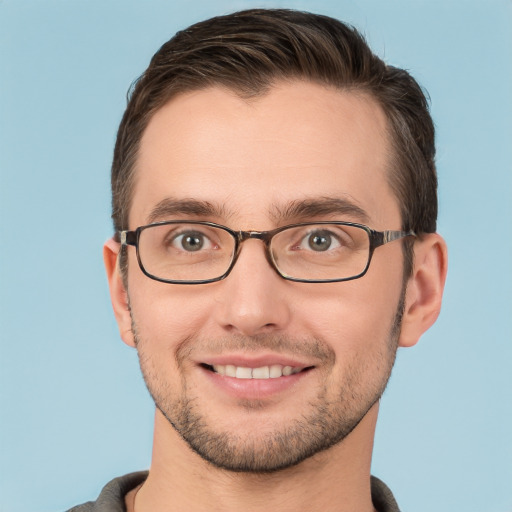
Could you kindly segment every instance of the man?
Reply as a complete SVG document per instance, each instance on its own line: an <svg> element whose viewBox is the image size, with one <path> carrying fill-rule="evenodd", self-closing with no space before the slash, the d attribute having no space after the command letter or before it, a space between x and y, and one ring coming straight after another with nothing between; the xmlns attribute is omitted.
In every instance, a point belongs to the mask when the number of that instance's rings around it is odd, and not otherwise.
<svg viewBox="0 0 512 512"><path fill-rule="evenodd" d="M112 171L114 238L105 243L104 254L113 306L123 341L137 350L144 379L156 405L153 459L149 473L130 474L107 484L97 501L72 509L78 511L126 510L139 512L223 510L336 511L398 511L390 490L370 474L372 446L380 399L390 375L398 346L412 346L438 317L446 272L446 246L435 230L437 212L434 131L424 95L412 76L377 59L354 29L327 17L285 10L253 10L205 21L179 33L159 50L134 88L118 132Z"/></svg>

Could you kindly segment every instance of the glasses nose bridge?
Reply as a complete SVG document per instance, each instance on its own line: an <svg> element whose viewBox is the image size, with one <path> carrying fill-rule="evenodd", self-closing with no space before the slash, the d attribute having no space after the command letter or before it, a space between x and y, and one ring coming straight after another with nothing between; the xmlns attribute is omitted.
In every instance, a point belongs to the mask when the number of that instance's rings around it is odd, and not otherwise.
<svg viewBox="0 0 512 512"><path fill-rule="evenodd" d="M267 248L268 248L270 241L272 237L272 232L268 231L245 231L239 230L237 234L238 241L240 244L249 239L257 239L262 241Z"/></svg>
<svg viewBox="0 0 512 512"><path fill-rule="evenodd" d="M243 242L244 242L250 239L255 239L259 240L263 242L265 252L265 256L268 262L273 269L276 270L274 261L273 260L270 249L270 244L272 237L274 233L271 231L243 231L241 230L236 233L237 237L238 247L236 258L237 260L241 250Z"/></svg>

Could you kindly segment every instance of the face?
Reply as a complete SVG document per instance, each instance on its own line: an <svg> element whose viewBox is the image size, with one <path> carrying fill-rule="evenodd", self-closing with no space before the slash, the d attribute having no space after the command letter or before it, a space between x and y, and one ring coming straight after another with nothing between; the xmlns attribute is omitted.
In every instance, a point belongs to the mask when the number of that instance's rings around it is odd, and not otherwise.
<svg viewBox="0 0 512 512"><path fill-rule="evenodd" d="M402 242L393 242L376 250L368 273L359 280L325 284L297 283L281 279L267 262L261 240L246 240L234 269L224 281L199 285L181 285L160 283L144 276L137 265L134 248L129 248L127 283L131 314L131 330L124 329L123 339L137 348L145 381L161 413L194 451L217 466L237 471L272 471L293 465L342 441L377 402L387 383L397 348L402 292ZM361 222L377 230L401 229L399 208L385 177L390 153L384 114L372 100L361 94L337 91L308 83L280 83L262 97L248 101L217 87L178 96L157 112L151 120L142 139L130 218L130 229L156 221L184 219L213 221L236 230L269 230L295 222L335 220Z"/></svg>

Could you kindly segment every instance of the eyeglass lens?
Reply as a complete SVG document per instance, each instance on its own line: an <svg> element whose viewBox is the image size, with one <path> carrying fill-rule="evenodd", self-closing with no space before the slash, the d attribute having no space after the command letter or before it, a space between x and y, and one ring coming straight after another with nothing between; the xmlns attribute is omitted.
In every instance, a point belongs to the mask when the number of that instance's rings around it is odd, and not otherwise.
<svg viewBox="0 0 512 512"><path fill-rule="evenodd" d="M224 275L231 265L235 256L236 239L230 232L221 228L200 224L175 223L149 226L141 230L138 245L140 261L147 273L158 279L173 281L202 281L214 279ZM357 226L333 224L309 224L285 229L274 235L270 243L271 258L279 272L286 277L305 280L323 280L344 279L356 276L363 272L368 263L370 244L369 236L366 230Z"/></svg>

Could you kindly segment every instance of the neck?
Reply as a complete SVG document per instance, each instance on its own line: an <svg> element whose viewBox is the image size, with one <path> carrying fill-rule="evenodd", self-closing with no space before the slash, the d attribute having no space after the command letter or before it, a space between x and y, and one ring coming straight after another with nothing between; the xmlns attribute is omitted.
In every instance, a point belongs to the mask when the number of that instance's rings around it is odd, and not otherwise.
<svg viewBox="0 0 512 512"><path fill-rule="evenodd" d="M169 512L173 510L186 510L190 512L198 512L203 510L230 512L235 511L254 512L273 510L296 512L318 510L329 512L373 512L370 489L370 466L378 404L376 404L343 442L310 458L294 467L270 474L236 473L216 468L202 459L190 449L160 412L156 412L153 457L148 478L137 494L136 512Z"/></svg>

